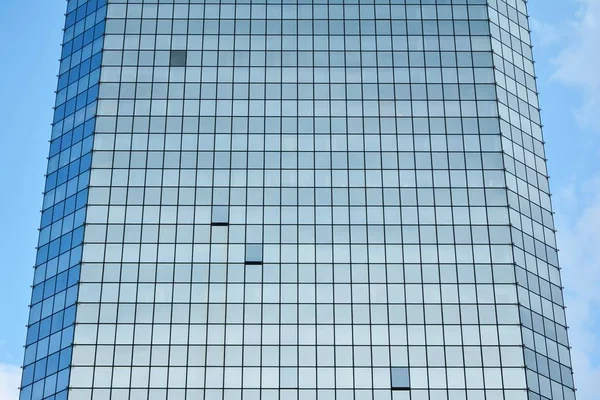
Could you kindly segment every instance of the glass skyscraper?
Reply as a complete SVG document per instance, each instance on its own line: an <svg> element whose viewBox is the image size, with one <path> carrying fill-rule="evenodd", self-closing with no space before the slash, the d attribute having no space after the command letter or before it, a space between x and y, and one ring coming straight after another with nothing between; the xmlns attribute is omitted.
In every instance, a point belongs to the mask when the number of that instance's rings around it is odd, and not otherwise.
<svg viewBox="0 0 600 400"><path fill-rule="evenodd" d="M22 379L20 400L575 400L574 389L525 0L68 0Z"/></svg>

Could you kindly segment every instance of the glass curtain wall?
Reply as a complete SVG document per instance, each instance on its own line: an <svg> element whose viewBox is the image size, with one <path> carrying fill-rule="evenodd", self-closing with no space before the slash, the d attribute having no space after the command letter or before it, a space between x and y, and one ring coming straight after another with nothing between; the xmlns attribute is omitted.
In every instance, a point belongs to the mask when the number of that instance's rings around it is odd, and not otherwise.
<svg viewBox="0 0 600 400"><path fill-rule="evenodd" d="M512 241L515 260L518 295L527 378L530 399L575 399L574 387L556 243L545 156L526 5L523 0L489 0L490 25L496 78L508 197Z"/></svg>
<svg viewBox="0 0 600 400"><path fill-rule="evenodd" d="M67 398L75 323L84 231L94 132L106 12L106 0L69 0L67 4L62 48L46 176L33 284L23 366L20 400L44 399L62 400Z"/></svg>
<svg viewBox="0 0 600 400"><path fill-rule="evenodd" d="M88 36L96 37L88 68L82 55L62 64L53 137L59 137L59 170L50 158L49 181L69 185L72 154L86 154L77 165L81 193L68 226L81 227L72 233L56 222L40 234L40 247L21 399L61 399L78 400L197 400L575 400L525 6L523 0L260 1L138 0L70 1L64 48L75 51ZM84 81L91 93L80 102L73 82L87 70L102 71ZM69 313L50 303L65 290ZM64 329L62 346L54 347L50 329ZM66 188L47 201L44 207L64 200ZM70 238L63 246L57 226ZM86 118L76 113L86 103ZM67 274L58 285L57 271Z"/></svg>

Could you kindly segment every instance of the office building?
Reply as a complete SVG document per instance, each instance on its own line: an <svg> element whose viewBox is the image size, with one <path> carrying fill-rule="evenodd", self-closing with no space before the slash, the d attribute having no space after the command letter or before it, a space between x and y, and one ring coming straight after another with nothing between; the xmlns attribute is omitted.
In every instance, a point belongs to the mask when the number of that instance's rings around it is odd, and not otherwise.
<svg viewBox="0 0 600 400"><path fill-rule="evenodd" d="M524 0L369 0L351 1L69 0L67 10L20 400L349 400L575 400L574 389L526 7Z"/></svg>

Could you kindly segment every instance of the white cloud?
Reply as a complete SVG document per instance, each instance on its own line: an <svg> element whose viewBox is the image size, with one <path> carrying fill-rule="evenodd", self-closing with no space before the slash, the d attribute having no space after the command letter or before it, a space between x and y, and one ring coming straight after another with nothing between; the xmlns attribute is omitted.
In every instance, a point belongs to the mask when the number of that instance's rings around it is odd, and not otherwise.
<svg viewBox="0 0 600 400"><path fill-rule="evenodd" d="M555 41L563 37L566 45L558 54L554 61L556 68L553 78L568 86L582 92L583 101L574 111L576 119L582 126L600 130L600 122L597 115L600 108L600 74L598 74L598 65L600 65L600 46L598 42L600 35L600 0L578 0L580 7L573 21L564 24L564 29L559 33L557 29L549 25L538 22L532 24L532 28L539 28L541 43Z"/></svg>
<svg viewBox="0 0 600 400"><path fill-rule="evenodd" d="M558 236L562 274L568 323L570 327L569 337L572 348L572 356L578 400L597 400L600 387L600 329L600 316L598 312L600 303L600 178L589 181L576 183L566 188L558 194L556 200Z"/></svg>
<svg viewBox="0 0 600 400"><path fill-rule="evenodd" d="M539 43L544 46L550 46L555 45L561 40L563 36L562 32L558 30L555 26L551 24L537 19L533 17L530 17L530 27L536 38Z"/></svg>
<svg viewBox="0 0 600 400"><path fill-rule="evenodd" d="M18 391L18 387L20 383L21 371L19 367L4 364L0 364L0 400L17 400L19 395Z"/></svg>

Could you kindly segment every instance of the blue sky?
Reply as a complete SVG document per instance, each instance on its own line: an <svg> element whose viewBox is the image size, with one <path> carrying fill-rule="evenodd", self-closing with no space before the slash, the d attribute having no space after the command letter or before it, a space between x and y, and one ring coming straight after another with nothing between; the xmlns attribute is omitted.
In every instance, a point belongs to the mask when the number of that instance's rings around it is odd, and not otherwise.
<svg viewBox="0 0 600 400"><path fill-rule="evenodd" d="M556 218L566 300L576 382L579 400L595 400L600 389L600 234L600 101L600 74L596 72L600 63L600 0L530 0L529 5L544 129ZM0 107L0 182L3 188L0 194L0 277L0 312L2 327L0 331L0 400L15 400L24 340L39 215L55 85L65 5L65 0L0 0L0 46L3 56L0 65Z"/></svg>

